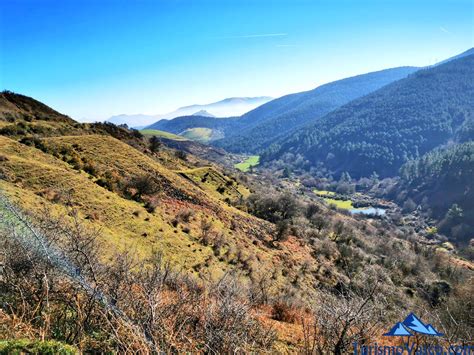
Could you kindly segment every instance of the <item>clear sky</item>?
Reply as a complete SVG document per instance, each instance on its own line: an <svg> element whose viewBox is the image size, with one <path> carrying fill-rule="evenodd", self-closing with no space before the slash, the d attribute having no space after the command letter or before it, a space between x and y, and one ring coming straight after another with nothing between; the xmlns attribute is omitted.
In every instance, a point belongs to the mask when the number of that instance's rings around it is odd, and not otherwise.
<svg viewBox="0 0 474 355"><path fill-rule="evenodd" d="M179 106L216 101L230 96L275 96L310 89L327 82L353 75L391 67L406 65L425 66L474 47L474 0L466 0L167 0L0 0L0 87L31 96L76 119L104 119L114 114L127 113L156 114L174 110Z"/></svg>

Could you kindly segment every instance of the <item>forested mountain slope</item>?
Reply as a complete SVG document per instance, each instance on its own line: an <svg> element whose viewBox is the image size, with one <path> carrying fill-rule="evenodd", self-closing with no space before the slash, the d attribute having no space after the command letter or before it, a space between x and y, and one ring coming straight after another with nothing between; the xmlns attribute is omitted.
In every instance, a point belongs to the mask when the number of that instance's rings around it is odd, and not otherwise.
<svg viewBox="0 0 474 355"><path fill-rule="evenodd" d="M353 101L320 119L312 122L288 137L281 140L266 150L263 160L277 159L288 152L301 155L313 165L320 163L337 174L347 171L354 177L367 176L375 171L382 176L396 175L402 164L452 140L464 141L473 139L474 91L474 56L472 55L434 67L418 71L407 78L393 83L371 94Z"/></svg>
<svg viewBox="0 0 474 355"><path fill-rule="evenodd" d="M459 54L442 61L436 64L435 65L435 66L443 64L453 60L459 59L470 55L474 55L474 48L471 48Z"/></svg>
<svg viewBox="0 0 474 355"><path fill-rule="evenodd" d="M401 169L401 179L399 191L411 198L417 203L432 210L433 217L440 221L439 226L439 231L456 240L465 242L473 237L474 225L474 142L471 141L432 151L415 160L407 162Z"/></svg>
<svg viewBox="0 0 474 355"><path fill-rule="evenodd" d="M392 82L406 77L419 69L414 67L399 67L351 77L326 84L309 91L287 95L269 102L241 116L236 122L235 127L226 132L226 138L213 143L230 151L241 152L254 152L265 147L279 137L293 131L307 122L321 117L339 107L357 98L372 92Z"/></svg>
<svg viewBox="0 0 474 355"><path fill-rule="evenodd" d="M222 119L223 118L210 119L209 117L189 116L178 117L168 121L162 120L147 127L149 129L158 129L178 134L187 129L196 128L208 128L218 132L215 137L223 136L222 140L213 140L212 144L233 152L254 152L266 146L282 135L288 134L304 124L309 120L318 118L352 100L374 91L383 86L407 76L419 69L414 67L401 67L361 75L336 81L309 91L287 95L269 102L239 117Z"/></svg>

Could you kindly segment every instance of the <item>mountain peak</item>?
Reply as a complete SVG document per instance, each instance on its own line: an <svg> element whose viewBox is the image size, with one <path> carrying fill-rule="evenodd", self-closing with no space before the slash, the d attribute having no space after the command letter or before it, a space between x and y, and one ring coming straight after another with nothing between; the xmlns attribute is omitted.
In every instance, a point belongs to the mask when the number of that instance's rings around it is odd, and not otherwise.
<svg viewBox="0 0 474 355"><path fill-rule="evenodd" d="M200 110L191 115L194 116L211 117L215 117L214 115L205 110Z"/></svg>
<svg viewBox="0 0 474 355"><path fill-rule="evenodd" d="M177 110L184 110L196 108L203 108L208 107L213 108L231 104L238 105L261 105L273 99L272 97L264 96L260 96L256 97L231 97L207 104L197 104L186 106L181 107ZM210 111L210 109L207 110Z"/></svg>
<svg viewBox="0 0 474 355"><path fill-rule="evenodd" d="M140 114L132 115L119 115L111 117L107 121L117 124L121 124L126 123L129 127L148 126L160 120L169 120L177 117L190 116L223 117L233 117L242 115L272 100L272 97L263 96L258 97L234 97L223 99L223 100L207 104L198 104L181 107L175 111L164 114L154 115L144 115Z"/></svg>

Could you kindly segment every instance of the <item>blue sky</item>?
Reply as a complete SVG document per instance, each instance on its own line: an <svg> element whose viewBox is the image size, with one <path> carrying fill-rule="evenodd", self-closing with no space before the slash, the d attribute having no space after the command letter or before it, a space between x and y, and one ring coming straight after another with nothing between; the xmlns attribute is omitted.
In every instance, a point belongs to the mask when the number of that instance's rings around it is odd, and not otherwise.
<svg viewBox="0 0 474 355"><path fill-rule="evenodd" d="M474 0L290 0L137 0L133 1L105 0L1 0L0 5L0 87L31 96L76 119L103 119L119 113L163 113L184 105L210 102L233 96L277 96L313 88L321 84L352 75L403 65L425 66L467 50L474 45Z"/></svg>

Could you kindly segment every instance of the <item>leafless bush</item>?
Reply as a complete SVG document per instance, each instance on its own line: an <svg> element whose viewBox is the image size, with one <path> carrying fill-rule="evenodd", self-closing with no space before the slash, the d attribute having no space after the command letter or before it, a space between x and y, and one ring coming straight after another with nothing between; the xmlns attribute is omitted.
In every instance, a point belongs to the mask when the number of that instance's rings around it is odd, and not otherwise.
<svg viewBox="0 0 474 355"><path fill-rule="evenodd" d="M344 291L337 294L323 293L313 311L313 316L309 319L303 318L301 322L303 327L304 339L302 351L305 354L342 354L347 353L352 342L357 341L369 341L376 334L383 319L383 305L376 295L376 288L375 286L364 294L358 295L351 291Z"/></svg>
<svg viewBox="0 0 474 355"><path fill-rule="evenodd" d="M208 220L204 218L202 218L200 224L201 234L201 238L205 244L206 245L208 245L210 243L212 227L212 223Z"/></svg>
<svg viewBox="0 0 474 355"><path fill-rule="evenodd" d="M0 261L0 311L18 324L26 325L43 339L56 339L75 345L85 352L117 352L122 353L195 352L204 350L211 353L244 352L268 348L273 340L273 333L261 325L254 314L253 305L246 296L248 292L242 289L235 278L226 277L214 285L200 285L194 280L173 270L162 258L160 253L153 253L149 259L138 261L133 252L115 255L111 258L112 262L105 264L101 261L103 247L99 242L100 232L85 228L72 210L68 217L56 219L47 213L36 217L33 223L15 210L5 209L6 204L0 205L1 248ZM18 336L25 336L21 331Z"/></svg>
<svg viewBox="0 0 474 355"><path fill-rule="evenodd" d="M238 351L243 352L246 350L242 345L247 344L247 350L254 348L268 348L274 340L275 335L273 331L263 329L255 319L251 316L252 312L251 302L241 300L243 299L239 296L245 293L235 278L231 278L227 276L220 280L213 288L213 296L206 309L206 315L204 325L205 343L208 350L212 353L226 353Z"/></svg>
<svg viewBox="0 0 474 355"><path fill-rule="evenodd" d="M259 304L265 304L269 303L272 284L271 275L265 271L261 271L251 275L252 276L251 283L249 291L250 298L254 303Z"/></svg>
<svg viewBox="0 0 474 355"><path fill-rule="evenodd" d="M472 345L472 339L474 339L474 325L473 321L474 307L474 300L472 296L474 292L474 286L472 282L468 282L463 285L459 285L455 292L447 300L441 304L434 310L430 310L430 314L433 314L437 320L440 326L441 332L445 334L444 338L448 344Z"/></svg>

